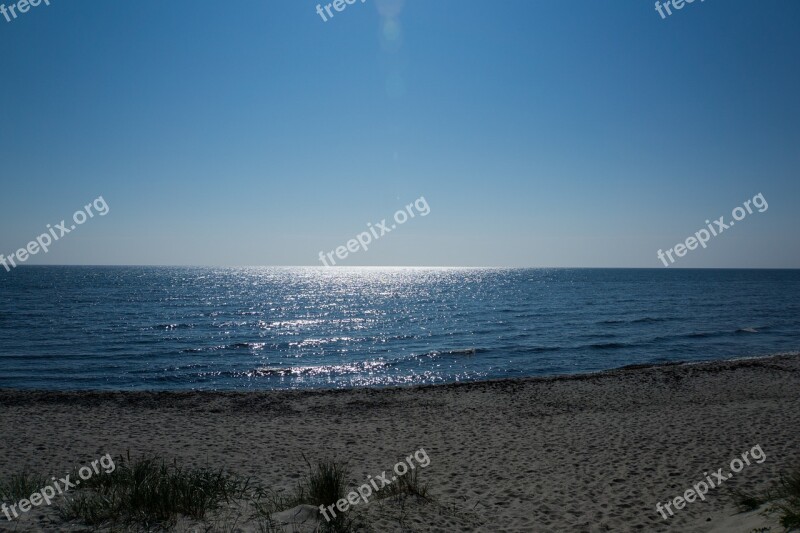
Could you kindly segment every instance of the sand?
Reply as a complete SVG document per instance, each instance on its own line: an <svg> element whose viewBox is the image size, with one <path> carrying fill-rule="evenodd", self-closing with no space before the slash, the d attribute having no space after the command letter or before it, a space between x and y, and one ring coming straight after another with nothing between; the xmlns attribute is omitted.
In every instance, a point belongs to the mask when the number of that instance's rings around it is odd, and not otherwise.
<svg viewBox="0 0 800 533"><path fill-rule="evenodd" d="M493 532L610 531L749 531L775 520L752 513L738 516L732 492L765 489L784 471L800 463L800 355L789 355L758 359L624 369L581 376L497 381L396 389L343 391L138 393L0 391L0 477L27 467L48 475L60 476L105 454L158 454L184 463L229 468L273 488L290 489L307 470L302 456L347 460L356 482L363 483L422 447L431 461L420 474L435 502L374 500L355 509L375 531L489 531ZM753 461L721 486L664 521L656 511L656 503L671 500L721 467L728 472L730 460L759 445L767 457L761 464ZM13 524L0 517L0 530L57 531L78 528L61 522L52 509L39 508ZM231 516L220 516L204 526L211 530L258 530L242 516L234 528ZM182 520L177 528L194 531L197 525Z"/></svg>

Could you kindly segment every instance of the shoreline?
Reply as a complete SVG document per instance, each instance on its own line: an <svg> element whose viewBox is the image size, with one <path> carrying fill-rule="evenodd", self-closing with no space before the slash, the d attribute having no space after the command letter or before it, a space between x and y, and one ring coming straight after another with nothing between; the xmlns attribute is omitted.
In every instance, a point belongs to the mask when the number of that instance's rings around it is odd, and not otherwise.
<svg viewBox="0 0 800 533"><path fill-rule="evenodd" d="M298 394L305 393L315 394L340 393L349 393L366 390L383 392L440 389L509 383L528 383L562 381L578 381L616 375L624 372L679 368L694 366L711 371L749 366L753 362L800 357L799 352L781 352L767 355L734 357L730 358L693 361L688 360L653 363L632 364L596 371L535 376L483 379L430 384L397 385L385 386L352 386L337 388L332 387L283 389L255 388L215 389L143 389L139 390L123 389L61 389L0 387L0 406L5 395L27 394L56 395L142 395L230 395Z"/></svg>
<svg viewBox="0 0 800 533"><path fill-rule="evenodd" d="M371 502L359 510L378 531L656 531L706 532L715 530L748 533L763 523L758 516L739 515L733 501L733 490L762 491L800 460L800 353L764 357L626 367L594 373L385 388L248 391L94 391L0 390L0 477L26 468L50 476L62 475L105 455L155 455L187 465L229 469L275 490L291 490L308 469L304 460L336 458L349 463L354 483L382 472L413 451L425 448L431 463L420 475L438 503L413 502L400 509L387 500ZM763 464L753 463L701 502L693 503L665 522L654 507L684 492L687 488L756 445L767 455ZM12 525L15 531L56 531L72 529L48 508Z"/></svg>

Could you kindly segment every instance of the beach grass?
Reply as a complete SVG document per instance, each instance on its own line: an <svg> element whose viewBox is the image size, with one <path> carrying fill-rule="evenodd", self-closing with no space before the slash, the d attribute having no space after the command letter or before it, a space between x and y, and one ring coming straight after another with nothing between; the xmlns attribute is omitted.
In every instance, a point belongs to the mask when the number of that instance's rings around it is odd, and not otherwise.
<svg viewBox="0 0 800 533"><path fill-rule="evenodd" d="M419 476L419 470L415 469L397 478L397 481L382 489L378 494L380 499L396 497L402 498L408 496L417 497L427 501L431 501L427 484L423 484Z"/></svg>
<svg viewBox="0 0 800 533"><path fill-rule="evenodd" d="M765 495L753 494L741 492L738 492L734 494L736 504L740 510L740 511L745 512L756 510L769 501L769 498Z"/></svg>
<svg viewBox="0 0 800 533"><path fill-rule="evenodd" d="M226 471L207 468L185 468L156 457L145 457L132 460L129 453L127 457L120 457L113 472L100 474L86 481L80 493L68 498L58 509L65 520L79 520L90 525L109 523L116 524L166 525L174 523L179 515L202 520L208 511L218 508L221 504L243 496L248 490L249 481Z"/></svg>
<svg viewBox="0 0 800 533"><path fill-rule="evenodd" d="M299 505L328 506L347 496L350 472L346 464L332 460L322 460L312 465L306 458L309 470L292 493L286 494L265 488L231 472L203 467L184 467L159 457L151 456L134 459L129 454L116 460L116 467L113 472L100 474L84 481L79 492L66 498L58 507L61 518L67 521L76 521L92 526L138 526L147 528L170 529L181 516L201 521L205 520L210 512L217 511L225 504L247 502L255 511L253 518L263 532L280 531L272 515ZM358 518L349 515L340 514L329 522L320 521L320 531L332 533L348 533L358 529ZM38 478L28 474L14 479L17 487L24 481L39 489ZM15 489L14 496L22 489Z"/></svg>
<svg viewBox="0 0 800 533"><path fill-rule="evenodd" d="M309 467L309 472L297 488L296 499L297 504L308 504L317 507L321 505L328 506L335 503L339 500L346 498L350 473L347 464L333 460L322 460L313 465L306 458L306 462Z"/></svg>
<svg viewBox="0 0 800 533"><path fill-rule="evenodd" d="M347 497L350 473L348 464L331 459L320 460L313 464L303 455L304 459L309 468L309 472L298 485L293 500L296 505L305 504L317 507L322 506L327 507ZM358 522L354 515L338 513L330 521L320 522L322 531L333 533L349 533L358 529Z"/></svg>
<svg viewBox="0 0 800 533"><path fill-rule="evenodd" d="M772 504L770 509L779 513L781 525L789 530L793 528L800 528L800 466L786 474L783 474L775 488L770 489L765 492L752 494L739 492L735 496L737 504L742 511L752 511L768 503Z"/></svg>
<svg viewBox="0 0 800 533"><path fill-rule="evenodd" d="M781 498L780 502L776 506L781 513L781 525L788 529L793 528L800 528L800 467L798 467L787 475L782 476L779 491Z"/></svg>
<svg viewBox="0 0 800 533"><path fill-rule="evenodd" d="M271 490L229 471L204 467L185 467L156 456L144 456L133 460L129 453L116 459L114 471L101 473L82 481L80 490L68 494L55 506L62 519L92 526L136 526L151 529L171 529L181 516L202 521L225 504L248 503L255 512L252 517L262 532L269 533L281 530L273 518L273 514L302 505L327 507L347 498L351 484L348 464L331 459L320 460L313 463L303 456L309 470L293 490L286 493ZM49 483L44 477L25 471L0 484L0 500L15 501L26 498ZM375 494L377 499L412 496L431 501L427 485L421 482L418 470L412 470ZM319 520L319 531L330 533L349 533L360 529L359 517L352 513L338 513L329 521Z"/></svg>
<svg viewBox="0 0 800 533"><path fill-rule="evenodd" d="M11 502L15 503L20 500L29 498L27 497L43 488L48 482L45 477L32 473L26 469L19 473L11 475L7 480L0 480L0 502Z"/></svg>

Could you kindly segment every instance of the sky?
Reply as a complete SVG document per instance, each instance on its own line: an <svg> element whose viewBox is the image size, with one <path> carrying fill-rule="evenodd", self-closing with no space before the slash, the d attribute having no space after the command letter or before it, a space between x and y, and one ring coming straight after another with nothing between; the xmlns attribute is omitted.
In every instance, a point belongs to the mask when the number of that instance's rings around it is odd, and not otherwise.
<svg viewBox="0 0 800 533"><path fill-rule="evenodd" d="M670 249L760 193L769 204L675 261L669 268L800 268L800 179L800 3L792 0L697 0L663 19L649 0L505 0L499 3L470 0L357 0L324 22L312 0L162 1L49 0L8 22L0 15L0 253L8 256L85 206L101 196L110 210L105 216L94 216L24 263L116 265L322 265L318 253L333 251L422 197L429 214L416 216L343 259L333 256L338 266L664 267L656 251Z"/></svg>

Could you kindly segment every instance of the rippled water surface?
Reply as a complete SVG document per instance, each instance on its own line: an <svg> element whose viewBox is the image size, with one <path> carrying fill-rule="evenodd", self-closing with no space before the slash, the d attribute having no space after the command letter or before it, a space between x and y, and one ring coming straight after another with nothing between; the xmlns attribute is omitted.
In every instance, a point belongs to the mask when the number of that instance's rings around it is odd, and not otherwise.
<svg viewBox="0 0 800 533"><path fill-rule="evenodd" d="M0 276L0 387L70 389L195 389L286 388L402 385L596 371L630 364L740 357L800 350L800 271L695 270L332 268L21 267Z"/></svg>

